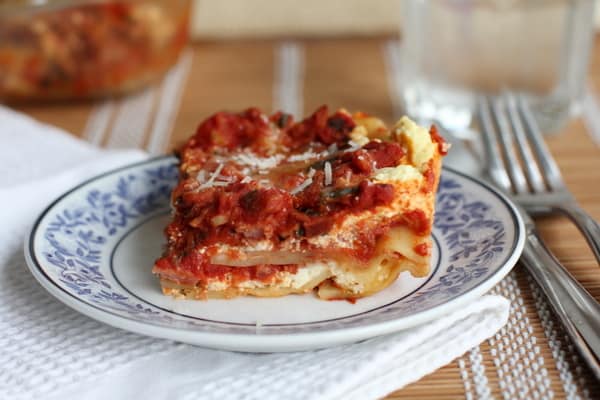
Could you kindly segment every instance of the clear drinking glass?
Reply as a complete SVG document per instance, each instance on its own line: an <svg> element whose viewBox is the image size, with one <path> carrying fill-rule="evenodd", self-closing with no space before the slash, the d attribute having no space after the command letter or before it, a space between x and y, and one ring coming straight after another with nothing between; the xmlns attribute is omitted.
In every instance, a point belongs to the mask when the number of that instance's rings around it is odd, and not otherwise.
<svg viewBox="0 0 600 400"><path fill-rule="evenodd" d="M475 96L482 93L493 94L506 90L518 91L529 97L539 123L545 132L560 130L570 115L576 113L584 90L590 50L593 40L593 24L594 0L404 0L403 4L402 67L403 97L407 114L424 121L436 121L450 128L468 127L474 114Z"/></svg>

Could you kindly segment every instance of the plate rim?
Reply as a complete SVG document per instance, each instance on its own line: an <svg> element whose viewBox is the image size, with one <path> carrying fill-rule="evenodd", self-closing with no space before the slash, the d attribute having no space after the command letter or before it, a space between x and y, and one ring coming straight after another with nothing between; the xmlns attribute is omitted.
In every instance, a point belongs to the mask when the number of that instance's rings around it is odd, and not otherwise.
<svg viewBox="0 0 600 400"><path fill-rule="evenodd" d="M444 165L443 169L470 181L495 195L505 206L515 224L515 236L512 246L512 253L488 279L457 297L439 305L404 318L400 318L352 327L332 328L307 332L285 333L261 333L258 325L255 333L236 333L208 332L193 328L157 325L129 318L88 303L58 285L48 276L36 257L34 250L35 237L42 221L54 207L66 197L90 183L131 168L168 159L176 159L171 155L161 155L115 168L87 179L61 194L40 212L24 241L24 249L26 264L30 272L42 287L65 305L84 315L117 328L157 338L174 340L211 348L239 351L256 352L272 352L316 349L354 342L403 330L431 321L459 308L486 293L510 272L520 257L525 243L525 224L516 206L506 195L483 180L469 175Z"/></svg>

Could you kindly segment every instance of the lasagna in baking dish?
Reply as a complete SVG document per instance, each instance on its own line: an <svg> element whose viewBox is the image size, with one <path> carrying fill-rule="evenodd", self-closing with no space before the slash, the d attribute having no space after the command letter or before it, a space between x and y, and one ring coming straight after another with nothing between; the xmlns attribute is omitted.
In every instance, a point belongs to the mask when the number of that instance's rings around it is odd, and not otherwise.
<svg viewBox="0 0 600 400"><path fill-rule="evenodd" d="M200 124L196 132L178 152L180 178L172 193L173 219L165 230L167 244L163 255L155 263L153 271L159 278L164 294L190 299L229 298L244 295L271 297L315 291L321 299L355 299L375 293L390 285L403 270L417 276L426 276L429 270L435 194L441 170L441 159L448 147L433 126L429 131L404 116L390 129L380 120L363 113L350 114L343 109L330 113L324 105L306 119L295 123L290 115L279 112L269 116L254 107L240 113L219 112Z"/></svg>

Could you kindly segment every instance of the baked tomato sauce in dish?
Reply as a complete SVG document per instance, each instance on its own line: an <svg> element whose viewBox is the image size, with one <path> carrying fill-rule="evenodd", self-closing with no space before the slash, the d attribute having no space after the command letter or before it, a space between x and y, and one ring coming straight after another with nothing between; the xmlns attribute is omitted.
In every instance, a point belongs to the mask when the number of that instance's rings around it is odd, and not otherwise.
<svg viewBox="0 0 600 400"><path fill-rule="evenodd" d="M0 99L12 101L32 100L79 99L121 94L140 88L158 79L178 58L187 41L188 34L189 0L180 0L165 2L150 0L105 0L101 1L23 2L0 2Z"/></svg>
<svg viewBox="0 0 600 400"><path fill-rule="evenodd" d="M270 116L253 107L239 113L219 112L202 122L194 134L179 150L179 181L172 193L173 218L165 230L167 244L164 253L155 263L153 271L159 277L164 294L187 299L228 298L244 295L270 297L315 291L319 298L352 300L378 292L392 283L403 270L417 276L426 276L429 270L435 195L441 169L441 160L449 147L434 127L426 130L404 116L390 129L379 119L360 112L352 114L343 109L332 112L324 105L304 120L297 122L288 114L278 112Z"/></svg>

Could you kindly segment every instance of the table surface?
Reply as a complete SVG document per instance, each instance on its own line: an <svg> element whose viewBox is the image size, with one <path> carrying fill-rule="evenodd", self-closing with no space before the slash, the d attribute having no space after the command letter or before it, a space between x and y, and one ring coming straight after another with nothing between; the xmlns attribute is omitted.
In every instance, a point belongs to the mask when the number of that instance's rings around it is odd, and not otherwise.
<svg viewBox="0 0 600 400"><path fill-rule="evenodd" d="M267 110L283 107L299 113L312 111L321 104L369 112L391 123L399 114L394 72L396 40L391 38L278 41L209 42L193 44L179 63L157 86L125 98L84 103L64 103L49 105L21 105L15 107L42 121L58 126L99 146L108 147L142 147L156 154L169 151L193 132L199 121L220 109L239 110L252 105ZM493 290L510 298L512 302L510 321L497 335L449 364L419 381L389 395L390 399L502 398L600 398L600 386L576 354L538 289L521 266L517 265L516 269ZM581 118L570 122L562 132L546 139L561 169L568 186L582 206L595 218L600 220L600 137L593 138ZM587 245L574 226L562 217L550 217L539 221L539 228L550 247L571 272L596 298L600 300L600 269ZM596 44L592 57L589 86L600 88L600 44ZM589 96L586 110L588 117L600 109Z"/></svg>

